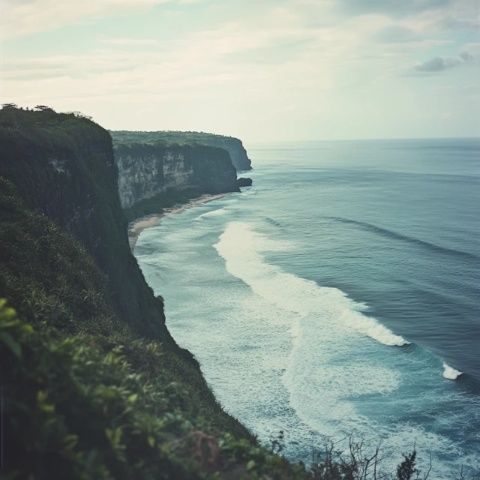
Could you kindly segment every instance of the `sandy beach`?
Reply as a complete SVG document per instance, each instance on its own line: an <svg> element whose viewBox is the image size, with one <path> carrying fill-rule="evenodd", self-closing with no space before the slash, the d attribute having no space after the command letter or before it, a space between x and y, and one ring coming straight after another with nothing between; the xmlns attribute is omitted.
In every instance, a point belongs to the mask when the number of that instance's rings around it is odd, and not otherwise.
<svg viewBox="0 0 480 480"><path fill-rule="evenodd" d="M226 194L217 194L213 195L205 194L186 203L177 205L172 207L166 208L161 213L148 215L137 219L131 222L130 223L128 229L128 237L131 250L133 251L140 234L144 229L152 227L159 224L160 221L164 216L181 212L189 208L218 199L224 196Z"/></svg>

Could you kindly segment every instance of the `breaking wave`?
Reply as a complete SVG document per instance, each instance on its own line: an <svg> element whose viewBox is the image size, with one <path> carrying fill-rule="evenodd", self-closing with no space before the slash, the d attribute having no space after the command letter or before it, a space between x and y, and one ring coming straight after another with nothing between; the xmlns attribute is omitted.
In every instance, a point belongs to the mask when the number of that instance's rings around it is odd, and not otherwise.
<svg viewBox="0 0 480 480"><path fill-rule="evenodd" d="M448 365L447 363L443 362L443 367L444 369L443 374L444 379L455 380L464 372L461 372Z"/></svg>
<svg viewBox="0 0 480 480"><path fill-rule="evenodd" d="M224 258L228 272L243 281L257 294L276 306L288 311L304 316L315 314L319 316L319 327L322 321L330 326L334 324L336 328L352 329L361 334L369 337L387 346L403 346L409 343L406 339L394 333L375 319L364 314L366 308L364 304L353 301L340 289L320 286L313 281L302 278L290 273L285 272L280 268L267 262L262 254L263 251L273 251L282 249L282 245L265 237L252 230L248 224L239 222L230 222L215 246L217 252Z"/></svg>
<svg viewBox="0 0 480 480"><path fill-rule="evenodd" d="M209 211L198 216L195 220L200 221L206 219L225 215L227 213L227 209L223 208L219 208L211 211Z"/></svg>

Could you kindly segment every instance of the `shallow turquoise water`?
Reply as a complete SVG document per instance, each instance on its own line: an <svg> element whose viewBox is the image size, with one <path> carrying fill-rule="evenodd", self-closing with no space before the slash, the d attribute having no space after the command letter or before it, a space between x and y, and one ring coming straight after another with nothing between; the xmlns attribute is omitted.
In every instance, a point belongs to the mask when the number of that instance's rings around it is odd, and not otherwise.
<svg viewBox="0 0 480 480"><path fill-rule="evenodd" d="M422 464L426 465L431 452L435 478L449 478L463 465L480 469L480 216L480 140L415 140L405 141L339 142L266 145L248 149L254 165L252 188L165 218L160 225L142 232L134 252L151 287L165 298L168 326L179 344L191 350L201 363L204 374L224 407L266 442L284 430L288 457L308 461L314 448L322 445L322 434L340 442L351 432L372 444L381 441L392 465L416 444Z"/></svg>

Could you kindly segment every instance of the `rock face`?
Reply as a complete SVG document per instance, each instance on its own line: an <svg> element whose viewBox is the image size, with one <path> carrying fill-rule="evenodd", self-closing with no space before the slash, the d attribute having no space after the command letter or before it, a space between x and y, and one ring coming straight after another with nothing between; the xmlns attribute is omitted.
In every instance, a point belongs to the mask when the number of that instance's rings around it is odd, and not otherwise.
<svg viewBox="0 0 480 480"><path fill-rule="evenodd" d="M112 131L111 134L115 145L123 143L147 143L152 144L158 142L163 142L181 145L191 145L196 144L225 149L229 153L232 163L237 171L247 170L251 170L251 160L248 158L247 153L241 141L237 138L201 132L181 132L169 131L147 132L121 131Z"/></svg>
<svg viewBox="0 0 480 480"><path fill-rule="evenodd" d="M242 177L237 179L237 183L238 187L246 187L251 186L253 182L251 178Z"/></svg>
<svg viewBox="0 0 480 480"><path fill-rule="evenodd" d="M121 203L123 208L128 208L140 201L173 191L189 190L201 194L205 193L214 194L238 191L235 169L226 150L202 145L170 145L163 142L155 144L141 143L115 145L115 159L119 174L118 185Z"/></svg>
<svg viewBox="0 0 480 480"><path fill-rule="evenodd" d="M213 135L206 134L206 137L200 141L206 145L208 145L226 149L229 153L232 162L237 171L250 170L252 169L251 164L251 160L248 158L246 150L240 140L236 138Z"/></svg>

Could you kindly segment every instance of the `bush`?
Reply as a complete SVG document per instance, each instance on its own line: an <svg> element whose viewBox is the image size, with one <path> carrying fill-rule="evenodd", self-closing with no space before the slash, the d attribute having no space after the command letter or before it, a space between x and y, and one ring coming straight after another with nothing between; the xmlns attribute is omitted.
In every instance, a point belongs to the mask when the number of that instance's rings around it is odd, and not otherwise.
<svg viewBox="0 0 480 480"><path fill-rule="evenodd" d="M223 421L204 405L211 401L200 398L198 386L174 381L178 374L163 368L168 364L172 366L172 357L159 342L121 338L100 338L81 334L59 338L47 329L33 327L18 318L15 311L0 300L0 356L2 364L2 392L4 407L4 469L9 479L35 478L64 479L143 479L230 478L233 471L245 473L245 478L264 478L265 473L275 473L275 478L307 478L302 468L289 465L285 460L256 445L250 436L238 437L222 429ZM176 369L185 371L190 367L177 362Z"/></svg>

